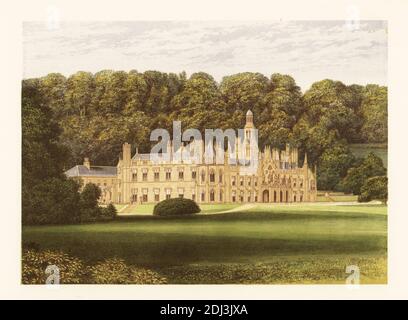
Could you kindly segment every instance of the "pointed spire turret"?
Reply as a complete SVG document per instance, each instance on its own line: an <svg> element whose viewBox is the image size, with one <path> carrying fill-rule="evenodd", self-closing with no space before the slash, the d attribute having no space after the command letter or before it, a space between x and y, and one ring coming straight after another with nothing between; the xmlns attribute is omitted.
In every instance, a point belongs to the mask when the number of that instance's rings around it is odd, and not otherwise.
<svg viewBox="0 0 408 320"><path fill-rule="evenodd" d="M305 155L303 167L307 167L308 164L307 153L306 151Z"/></svg>
<svg viewBox="0 0 408 320"><path fill-rule="evenodd" d="M246 121L245 128L254 128L253 118L253 114L251 110L248 110L246 114Z"/></svg>

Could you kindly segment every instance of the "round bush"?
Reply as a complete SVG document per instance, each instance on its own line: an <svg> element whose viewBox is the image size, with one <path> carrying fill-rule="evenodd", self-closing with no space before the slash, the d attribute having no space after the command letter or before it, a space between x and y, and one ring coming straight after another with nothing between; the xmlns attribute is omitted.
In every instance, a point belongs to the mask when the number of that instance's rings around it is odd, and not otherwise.
<svg viewBox="0 0 408 320"><path fill-rule="evenodd" d="M168 199L162 201L155 205L153 213L154 215L163 216L188 215L198 213L201 211L199 207L195 201L189 199L179 198L174 198Z"/></svg>

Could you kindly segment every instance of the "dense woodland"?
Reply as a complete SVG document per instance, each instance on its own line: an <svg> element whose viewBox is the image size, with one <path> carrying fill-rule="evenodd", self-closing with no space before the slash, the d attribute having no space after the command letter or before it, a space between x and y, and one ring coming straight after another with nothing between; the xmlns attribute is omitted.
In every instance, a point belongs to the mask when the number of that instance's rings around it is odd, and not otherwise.
<svg viewBox="0 0 408 320"><path fill-rule="evenodd" d="M149 141L150 132L157 128L172 129L172 120L182 120L182 129L195 128L202 130L206 128L242 128L245 122L245 113L250 108L254 113L255 126L259 129L259 143L261 147L268 145L283 147L287 142L300 148L302 157L307 150L309 162L318 166L318 188L325 190L359 191L366 178L385 174L381 161L374 156L356 160L349 148L350 143L387 143L387 87L371 84L365 85L346 85L341 82L327 79L316 82L303 93L291 76L274 73L269 78L259 73L241 73L225 77L218 84L212 76L204 72L194 73L188 78L184 72L179 74L148 71L141 73L133 70L129 72L105 70L96 73L78 72L67 78L60 74L53 73L41 78L23 80L22 103L23 150L23 193L25 183L29 185L53 177L59 177L63 170L82 162L84 157L90 157L92 164L116 166L123 142L129 142L143 152L149 152L151 145ZM365 165L369 172L357 177L346 177L350 169Z"/></svg>

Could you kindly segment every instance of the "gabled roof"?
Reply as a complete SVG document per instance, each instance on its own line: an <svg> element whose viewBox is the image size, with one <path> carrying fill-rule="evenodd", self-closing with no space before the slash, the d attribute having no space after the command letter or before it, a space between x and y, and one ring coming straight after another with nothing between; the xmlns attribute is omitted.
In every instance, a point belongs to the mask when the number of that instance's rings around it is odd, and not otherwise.
<svg viewBox="0 0 408 320"><path fill-rule="evenodd" d="M112 166L91 166L89 170L87 166L81 165L76 165L76 166L66 171L65 170L65 175L69 177L93 176L110 177L116 177L117 175L117 168Z"/></svg>
<svg viewBox="0 0 408 320"><path fill-rule="evenodd" d="M133 160L150 160L150 154L148 153L144 154L140 153L138 153L134 155L132 159Z"/></svg>

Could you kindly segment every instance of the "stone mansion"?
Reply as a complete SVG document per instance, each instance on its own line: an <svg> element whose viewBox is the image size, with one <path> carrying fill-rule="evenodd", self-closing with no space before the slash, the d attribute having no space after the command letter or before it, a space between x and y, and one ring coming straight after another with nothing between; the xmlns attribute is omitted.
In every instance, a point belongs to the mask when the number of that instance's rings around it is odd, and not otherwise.
<svg viewBox="0 0 408 320"><path fill-rule="evenodd" d="M266 147L263 152L258 152L258 166L255 173L249 174L241 174L239 164L230 164L227 160L223 164L187 163L180 161L163 161L159 163L151 161L150 154L135 153L132 157L130 144L124 142L122 156L116 167L91 165L89 159L85 158L83 165L77 165L64 173L69 177L81 180L83 184L94 183L102 189L101 203L135 204L140 203L155 203L169 198L182 197L192 199L199 203L249 203L253 202L276 203L308 202L316 201L316 168L312 169L308 166L307 153L302 167L298 165L298 150L287 145L285 150ZM254 128L252 111L248 111L246 118L245 132Z"/></svg>

